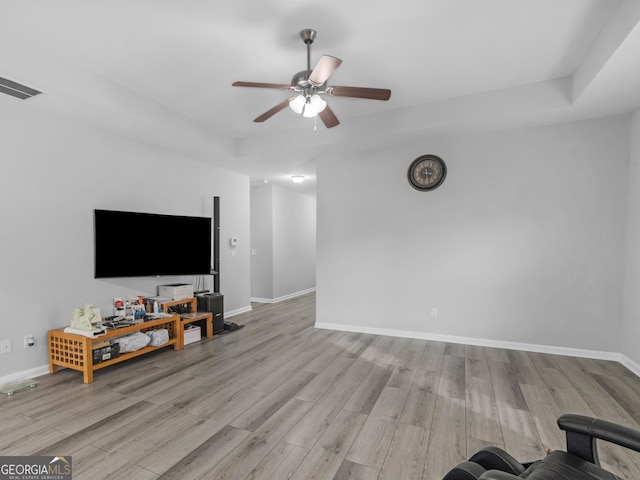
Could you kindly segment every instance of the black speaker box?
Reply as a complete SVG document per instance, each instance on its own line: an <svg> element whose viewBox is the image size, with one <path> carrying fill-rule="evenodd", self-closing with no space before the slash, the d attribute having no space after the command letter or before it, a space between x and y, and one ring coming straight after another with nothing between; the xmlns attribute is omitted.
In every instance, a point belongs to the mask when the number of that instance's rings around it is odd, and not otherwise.
<svg viewBox="0 0 640 480"><path fill-rule="evenodd" d="M211 293L197 296L197 307L199 311L211 312L213 319L213 331L214 335L223 331L224 329L224 322L223 295L219 293Z"/></svg>

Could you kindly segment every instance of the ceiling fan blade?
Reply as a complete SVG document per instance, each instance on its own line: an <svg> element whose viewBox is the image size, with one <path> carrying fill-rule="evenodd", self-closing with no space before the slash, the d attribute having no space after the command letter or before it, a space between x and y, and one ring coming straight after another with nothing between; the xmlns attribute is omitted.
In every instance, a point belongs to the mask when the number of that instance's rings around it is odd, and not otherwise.
<svg viewBox="0 0 640 480"><path fill-rule="evenodd" d="M327 128L331 128L336 126L340 123L334 113L328 105L321 111L318 115L321 119Z"/></svg>
<svg viewBox="0 0 640 480"><path fill-rule="evenodd" d="M287 107L289 103L292 99L287 99L272 108L255 119L254 118L254 122L259 122L257 123L263 122L282 110Z"/></svg>
<svg viewBox="0 0 640 480"><path fill-rule="evenodd" d="M368 99L381 100L385 101L390 98L391 90L387 89L341 86L327 87L326 94L333 96L351 97Z"/></svg>
<svg viewBox="0 0 640 480"><path fill-rule="evenodd" d="M285 90L291 90L295 89L289 84L260 83L261 82L249 82L237 81L232 84L232 86L243 87L267 88Z"/></svg>
<svg viewBox="0 0 640 480"><path fill-rule="evenodd" d="M319 86L323 85L339 66L342 62L342 59L327 55L323 55L315 66L308 79L309 83L315 86Z"/></svg>

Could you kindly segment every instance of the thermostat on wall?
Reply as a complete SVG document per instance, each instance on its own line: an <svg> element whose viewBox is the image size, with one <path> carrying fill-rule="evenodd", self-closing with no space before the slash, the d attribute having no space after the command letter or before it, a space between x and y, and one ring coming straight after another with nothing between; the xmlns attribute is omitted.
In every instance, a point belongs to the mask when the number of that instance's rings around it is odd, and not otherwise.
<svg viewBox="0 0 640 480"><path fill-rule="evenodd" d="M231 237L230 240L230 246L235 247L238 245L238 238L236 237Z"/></svg>

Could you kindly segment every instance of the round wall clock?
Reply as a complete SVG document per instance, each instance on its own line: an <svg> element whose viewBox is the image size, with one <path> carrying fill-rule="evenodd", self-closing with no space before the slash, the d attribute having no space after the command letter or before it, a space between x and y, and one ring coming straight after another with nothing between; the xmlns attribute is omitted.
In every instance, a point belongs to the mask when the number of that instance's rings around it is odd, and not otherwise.
<svg viewBox="0 0 640 480"><path fill-rule="evenodd" d="M440 186L445 180L447 172L447 168L445 163L439 156L428 154L416 158L411 164L408 171L408 180L412 187L421 191L428 191L433 190Z"/></svg>

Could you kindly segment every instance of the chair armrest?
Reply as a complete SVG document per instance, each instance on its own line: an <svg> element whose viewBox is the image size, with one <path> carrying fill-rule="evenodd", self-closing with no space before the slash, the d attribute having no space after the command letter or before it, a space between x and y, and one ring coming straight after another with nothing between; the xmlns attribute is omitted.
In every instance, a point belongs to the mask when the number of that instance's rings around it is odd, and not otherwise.
<svg viewBox="0 0 640 480"><path fill-rule="evenodd" d="M596 438L640 452L640 432L630 428L607 421L585 416L573 414L566 414L559 417L557 421L559 428L566 431L567 451L599 466L596 442Z"/></svg>

